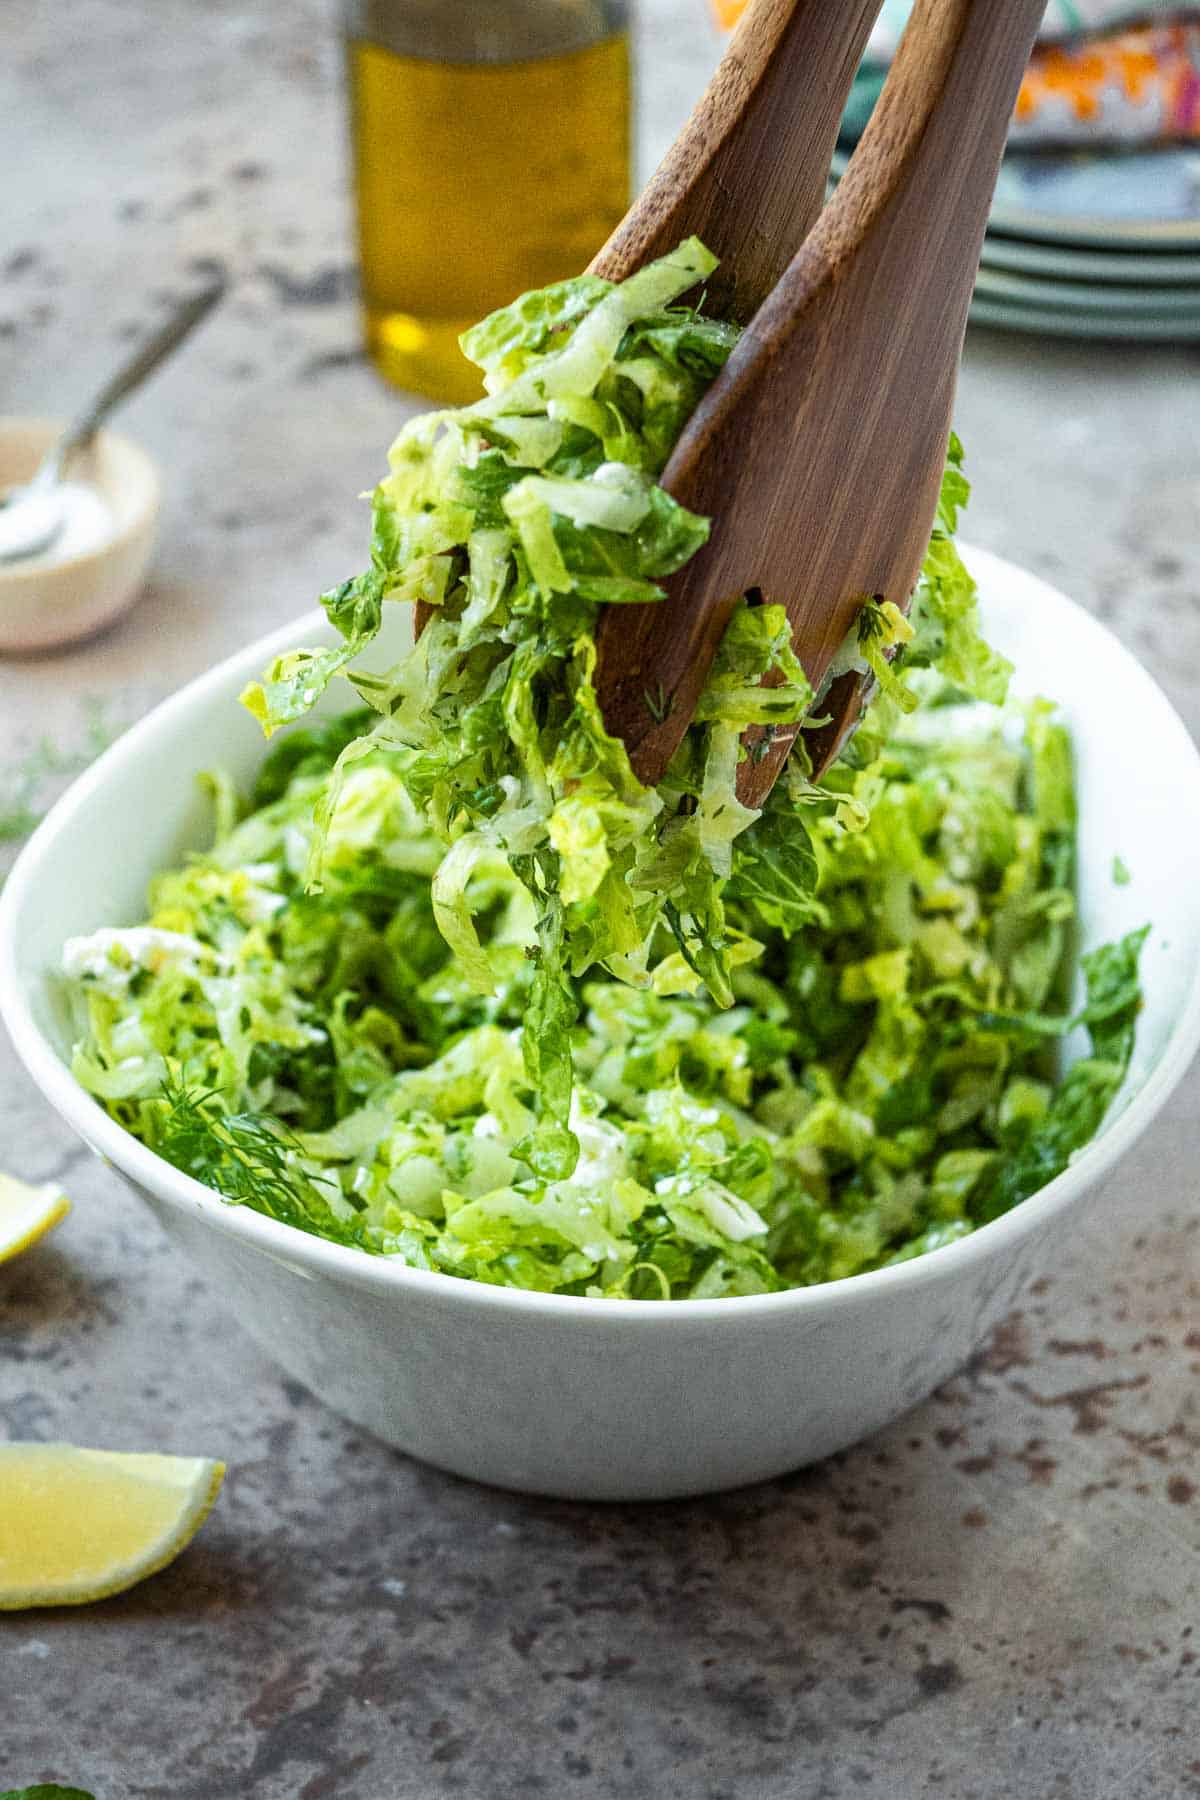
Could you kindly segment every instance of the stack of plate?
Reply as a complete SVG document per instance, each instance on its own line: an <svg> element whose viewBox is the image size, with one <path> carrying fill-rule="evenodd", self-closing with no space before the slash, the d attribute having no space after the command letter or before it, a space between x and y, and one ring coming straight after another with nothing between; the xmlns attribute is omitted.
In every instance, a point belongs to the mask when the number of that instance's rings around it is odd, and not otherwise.
<svg viewBox="0 0 1200 1800"><path fill-rule="evenodd" d="M1200 150L1200 146L1131 153L1012 151L1004 159L987 232L971 315L976 323L1046 334L1132 340L1200 340ZM848 157L839 151L834 173L840 174Z"/></svg>
<svg viewBox="0 0 1200 1800"><path fill-rule="evenodd" d="M971 315L976 322L1045 333L1131 339L1200 339L1200 148L1159 150L1127 154L1010 152L1001 169Z"/></svg>

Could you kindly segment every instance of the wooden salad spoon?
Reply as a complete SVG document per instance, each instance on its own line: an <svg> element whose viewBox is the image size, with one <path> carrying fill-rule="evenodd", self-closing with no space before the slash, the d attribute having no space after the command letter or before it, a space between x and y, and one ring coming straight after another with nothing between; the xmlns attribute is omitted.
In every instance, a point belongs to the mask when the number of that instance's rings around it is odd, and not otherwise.
<svg viewBox="0 0 1200 1800"><path fill-rule="evenodd" d="M853 78L882 0L755 0L734 34L703 97L646 187L591 267L593 273L618 281L697 234L722 261L708 283L706 308L712 315L746 324L770 293L817 218L824 199L840 121ZM415 625L419 636L433 609L418 602Z"/></svg>
<svg viewBox="0 0 1200 1800"><path fill-rule="evenodd" d="M841 119L853 78L883 0L753 0L735 31L706 90L653 176L591 266L591 272L618 282L695 234L720 258L720 265L706 283L706 312L745 325L772 291L821 212Z"/></svg>
<svg viewBox="0 0 1200 1800"><path fill-rule="evenodd" d="M998 168L1018 88L1044 8L1044 0L918 0L878 103L835 194L754 313L738 345L683 432L661 480L676 500L713 520L710 541L671 579L662 603L606 609L600 620L597 687L606 723L625 743L640 780L657 784L687 727L731 611L746 593L786 606L799 659L817 689L869 596L910 603L934 520L967 313ZM801 227L825 180L845 71L856 59L875 6L820 0L790 8L780 0L756 0L744 20L713 83L653 181L592 267L617 280L694 231L722 258L725 286L709 289L734 311L758 299L775 272L773 231L785 232L790 192ZM864 682L854 673L837 678L822 701L823 726L805 735L815 773L827 766L858 716ZM798 727L780 726L741 764L738 792L746 804L761 805L791 749ZM821 113L798 130L794 114L812 103ZM820 65L820 80L806 83L803 71Z"/></svg>

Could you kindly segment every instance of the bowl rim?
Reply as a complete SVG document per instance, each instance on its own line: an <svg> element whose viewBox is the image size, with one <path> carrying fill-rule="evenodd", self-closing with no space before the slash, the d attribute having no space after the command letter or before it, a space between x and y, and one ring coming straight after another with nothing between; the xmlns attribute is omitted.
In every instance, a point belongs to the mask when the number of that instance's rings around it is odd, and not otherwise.
<svg viewBox="0 0 1200 1800"><path fill-rule="evenodd" d="M262 1253L349 1286L400 1295L407 1291L433 1302L497 1308L520 1314L586 1318L597 1325L654 1318L668 1331L721 1320L730 1326L789 1312L812 1315L940 1281L995 1257L1045 1226L1109 1173L1159 1114L1200 1048L1200 962L1191 974L1189 991L1162 1055L1116 1120L1057 1177L1006 1213L959 1240L906 1262L828 1282L765 1294L670 1301L565 1295L489 1285L436 1271L426 1271L317 1237L224 1199L199 1181L177 1170L120 1127L74 1078L37 1024L18 970L16 944L19 919L34 893L43 857L118 767L141 756L142 746L225 688L299 643L319 641L331 631L319 608L236 651L165 699L112 744L54 805L23 848L0 894L0 1014L23 1064L46 1099L95 1152L167 1204ZM1094 635L1115 647L1139 682L1153 690L1192 782L1200 788L1200 750L1159 684L1108 627L1039 577L994 554L963 545L969 565L1036 586L1043 604L1068 612L1075 641Z"/></svg>
<svg viewBox="0 0 1200 1800"><path fill-rule="evenodd" d="M160 509L162 497L162 478L156 461L136 440L122 432L101 425L95 435L95 443L107 442L138 465L145 482L145 490L141 502L125 523L93 547L64 558L40 557L25 558L11 565L0 564L0 597L6 587L14 589L30 582L45 584L47 579L90 565L97 566L132 543L152 524ZM6 415L0 416L0 437L25 432L54 434L66 428L69 421L41 415Z"/></svg>

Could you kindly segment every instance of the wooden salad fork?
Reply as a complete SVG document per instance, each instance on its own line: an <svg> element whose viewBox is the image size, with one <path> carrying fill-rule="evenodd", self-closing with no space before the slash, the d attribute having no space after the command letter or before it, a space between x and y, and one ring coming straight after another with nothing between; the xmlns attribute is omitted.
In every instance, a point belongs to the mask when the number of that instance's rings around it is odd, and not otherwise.
<svg viewBox="0 0 1200 1800"><path fill-rule="evenodd" d="M592 272L618 282L695 234L720 258L720 265L706 283L706 312L745 325L767 298L818 217L825 198L833 151L852 81L883 0L754 0L732 37L708 87L654 175L591 266Z"/></svg>
<svg viewBox="0 0 1200 1800"><path fill-rule="evenodd" d="M840 121L860 58L883 0L755 0L728 45L709 86L650 181L591 266L591 272L618 282L695 234L722 259L706 286L708 313L745 325L770 293L817 218L825 197ZM418 637L435 609L418 602L415 622Z"/></svg>
<svg viewBox="0 0 1200 1800"><path fill-rule="evenodd" d="M868 597L909 604L934 522L965 324L987 216L1016 94L1044 8L1044 0L918 0L874 113L831 201L817 219L841 106L877 6L853 0L755 0L739 28L711 86L656 175L592 267L618 280L694 232L722 259L709 310L749 322L737 348L687 424L661 480L680 503L713 519L710 541L671 579L663 602L606 609L598 633L597 689L608 728L624 740L640 780L657 784L687 728L730 613L745 593L786 606L797 655L817 689ZM854 673L836 679L820 705L825 724L806 734L814 773L831 761L858 716L864 682ZM739 796L760 806L796 739L795 725L780 727L740 765Z"/></svg>

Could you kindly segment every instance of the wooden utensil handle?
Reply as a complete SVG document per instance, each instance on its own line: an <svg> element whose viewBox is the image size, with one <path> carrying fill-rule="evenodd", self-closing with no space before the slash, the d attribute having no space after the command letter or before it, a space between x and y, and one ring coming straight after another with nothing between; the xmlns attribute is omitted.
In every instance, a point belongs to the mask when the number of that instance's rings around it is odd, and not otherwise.
<svg viewBox="0 0 1200 1800"><path fill-rule="evenodd" d="M856 67L883 0L753 0L732 38L707 89L655 174L590 268L608 280L622 280L690 235L697 235L723 260L707 286L709 314L745 323L765 299L808 233L822 206L840 119ZM414 615L418 637L432 609L420 602Z"/></svg>
<svg viewBox="0 0 1200 1800"><path fill-rule="evenodd" d="M854 329L880 296L905 294L908 313L937 323L921 337L894 330L888 341L886 310L879 314L880 353L864 393L863 429L879 430L869 422L872 390L896 416L898 463L909 470L903 485L911 514L896 521L897 555L865 582L860 595L842 596L826 645L829 656L851 625L854 606L869 593L883 593L906 609L917 582L937 506L940 469L950 428L959 359L990 206L1016 97L1045 9L1041 0L918 0L879 101L834 197L755 326L787 338L815 292L843 287L842 304L829 307L827 325L841 317ZM825 708L831 723L811 736L808 751L818 773L830 762L858 719L864 684L843 682ZM743 769L738 791L746 804L761 804L788 755L796 731L785 730ZM909 403L923 377L942 397L920 409Z"/></svg>
<svg viewBox="0 0 1200 1800"><path fill-rule="evenodd" d="M638 200L591 265L593 273L619 281L693 234L723 260L708 284L708 311L744 324L764 301L820 212L842 111L881 0L754 0L742 19L703 97Z"/></svg>
<svg viewBox="0 0 1200 1800"><path fill-rule="evenodd" d="M667 600L602 619L597 683L608 729L624 739L640 779L659 781L690 720L726 621L739 596L753 588L787 608L811 680L818 685L867 596L879 593L906 605L919 574L934 514L966 315L990 199L1019 82L1041 17L1042 0L919 0L869 125L835 194L689 422L663 475L663 486L684 504L714 518L711 540L668 584ZM769 754L743 767L740 791L754 805L768 791L795 735L781 730ZM641 695L648 670L669 701L661 717L649 715Z"/></svg>
<svg viewBox="0 0 1200 1800"><path fill-rule="evenodd" d="M927 287L947 292L953 272L977 267L990 204L1019 86L1044 10L1043 0L918 0L878 102L836 192L772 301L771 318L784 321L797 292L836 273L849 254L858 262L863 241L882 223L889 240L888 268L896 271L905 263Z"/></svg>

